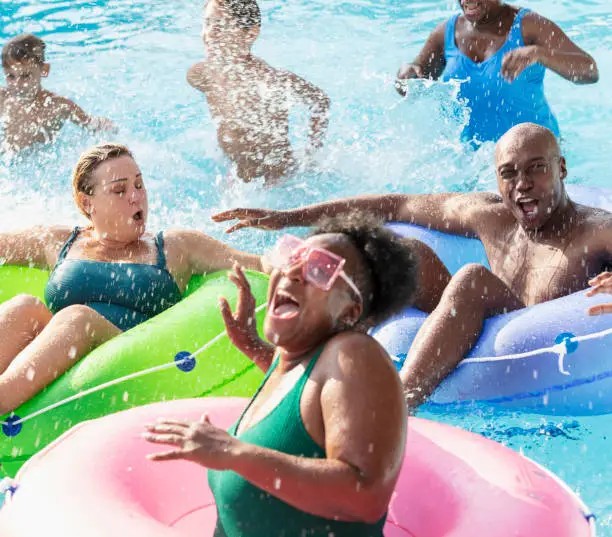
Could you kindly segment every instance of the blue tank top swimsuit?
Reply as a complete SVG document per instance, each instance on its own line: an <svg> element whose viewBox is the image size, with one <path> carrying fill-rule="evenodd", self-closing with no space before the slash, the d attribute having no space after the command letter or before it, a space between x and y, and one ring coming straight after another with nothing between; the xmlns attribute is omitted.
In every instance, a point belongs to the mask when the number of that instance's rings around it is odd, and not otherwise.
<svg viewBox="0 0 612 537"><path fill-rule="evenodd" d="M159 232L155 238L158 253L156 265L133 263L103 262L83 259L65 259L68 251L80 233L80 228L76 227L61 250L56 264L49 278L45 291L45 300L53 314L68 306L77 304L89 306L119 328L125 331L143 322L167 309L180 301L182 297L181 291L166 267L166 260L163 251L163 233Z"/></svg>
<svg viewBox="0 0 612 537"><path fill-rule="evenodd" d="M459 13L447 21L445 32L445 55L446 65L441 78L443 81L456 80L461 81L458 98L465 101L470 110L470 117L462 135L465 140L496 141L513 126L525 122L532 122L549 128L555 135L559 136L559 126L545 98L543 83L546 68L540 64L533 65L524 70L512 83L506 82L501 75L502 62L505 54L512 50L525 46L521 29L521 22L528 9L520 9L516 16L506 41L494 55L480 63L475 62L460 51L455 42L455 28Z"/></svg>

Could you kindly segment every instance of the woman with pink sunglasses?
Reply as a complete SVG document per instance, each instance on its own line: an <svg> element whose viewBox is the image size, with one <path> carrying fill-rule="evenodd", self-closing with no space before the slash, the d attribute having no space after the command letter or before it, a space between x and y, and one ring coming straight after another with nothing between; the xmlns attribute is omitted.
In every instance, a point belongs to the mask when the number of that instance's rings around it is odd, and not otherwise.
<svg viewBox="0 0 612 537"><path fill-rule="evenodd" d="M205 415L199 423L163 420L149 427L145 436L150 442L171 445L170 450L150 455L156 461L186 459L209 468L209 483L216 500L218 515L215 537L271 537L307 535L311 537L381 537L390 498L400 470L406 435L406 414L401 385L394 366L383 348L359 327L370 322L379 323L409 304L417 286L417 261L409 243L363 213L323 221L306 241L286 234L265 257L274 268L270 282L264 332L271 345L260 340L253 322L254 302L241 267L235 266L234 281L240 291L235 315L223 298L221 305L228 331L234 343L268 374L237 423L227 432L213 425Z"/></svg>

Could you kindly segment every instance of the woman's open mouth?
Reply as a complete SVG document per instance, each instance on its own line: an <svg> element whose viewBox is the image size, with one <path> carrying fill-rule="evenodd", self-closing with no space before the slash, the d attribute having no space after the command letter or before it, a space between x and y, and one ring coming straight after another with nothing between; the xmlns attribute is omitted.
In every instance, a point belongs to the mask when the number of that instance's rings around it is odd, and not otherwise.
<svg viewBox="0 0 612 537"><path fill-rule="evenodd" d="M272 300L272 307L270 310L274 316L280 319L291 319L297 317L300 311L300 306L298 301L292 295L281 289L277 289Z"/></svg>
<svg viewBox="0 0 612 537"><path fill-rule="evenodd" d="M140 211L138 211L132 216L132 220L135 222L142 222L144 218L144 213L141 209Z"/></svg>

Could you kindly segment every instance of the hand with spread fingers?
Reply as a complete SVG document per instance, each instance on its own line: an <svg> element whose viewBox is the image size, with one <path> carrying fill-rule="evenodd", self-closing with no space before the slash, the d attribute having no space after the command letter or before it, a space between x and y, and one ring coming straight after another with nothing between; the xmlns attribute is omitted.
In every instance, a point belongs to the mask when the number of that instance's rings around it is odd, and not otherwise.
<svg viewBox="0 0 612 537"><path fill-rule="evenodd" d="M255 316L256 302L247 279L241 266L236 262L229 277L238 289L238 297L235 311L233 314L227 299L223 297L219 298L219 305L228 337L233 344L263 370L267 371L272 361L274 353L274 347L261 339L258 333Z"/></svg>
<svg viewBox="0 0 612 537"><path fill-rule="evenodd" d="M267 209L247 208L237 208L218 213L212 216L213 221L218 223L236 219L240 220L227 229L225 233L231 233L237 230L247 227L252 227L267 230L274 230L281 229L287 225L285 221L283 211Z"/></svg>
<svg viewBox="0 0 612 537"><path fill-rule="evenodd" d="M590 297L602 293L612 294L612 272L606 272L601 273L589 281L591 288L585 295ZM599 304L588 308L587 313L594 316L606 313L612 313L612 303L608 303L604 304Z"/></svg>
<svg viewBox="0 0 612 537"><path fill-rule="evenodd" d="M160 419L154 424L150 424L145 427L147 431L141 435L146 440L154 444L162 444L172 446L169 450L148 455L148 459L154 461L185 460L191 461L210 469L221 470L227 469L240 441L228 434L225 430L213 425L205 413L199 422L164 419Z"/></svg>

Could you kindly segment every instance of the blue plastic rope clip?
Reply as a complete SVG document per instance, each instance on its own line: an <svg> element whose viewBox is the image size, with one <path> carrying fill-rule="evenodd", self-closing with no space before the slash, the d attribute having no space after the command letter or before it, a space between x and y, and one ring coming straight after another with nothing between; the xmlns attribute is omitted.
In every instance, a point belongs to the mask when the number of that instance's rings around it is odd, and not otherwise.
<svg viewBox="0 0 612 537"><path fill-rule="evenodd" d="M555 344L565 343L566 349L567 354L570 354L576 351L579 345L579 341L572 341L572 339L576 337L573 333L569 332L564 332L559 334L555 339Z"/></svg>
<svg viewBox="0 0 612 537"><path fill-rule="evenodd" d="M190 372L195 368L196 364L196 359L189 352L185 351L181 351L176 354L174 359L179 370L186 372Z"/></svg>
<svg viewBox="0 0 612 537"><path fill-rule="evenodd" d="M16 415L13 415L8 417L2 425L2 431L6 437L15 437L21 432L22 428L22 423L14 423L20 420L20 417Z"/></svg>

